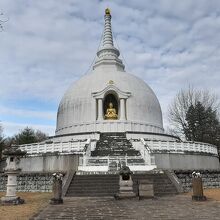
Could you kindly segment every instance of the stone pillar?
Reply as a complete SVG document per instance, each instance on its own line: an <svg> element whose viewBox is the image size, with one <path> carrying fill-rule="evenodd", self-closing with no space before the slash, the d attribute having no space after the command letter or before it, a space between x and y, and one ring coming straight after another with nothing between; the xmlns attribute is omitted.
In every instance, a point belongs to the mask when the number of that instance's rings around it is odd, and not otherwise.
<svg viewBox="0 0 220 220"><path fill-rule="evenodd" d="M4 198L3 196L1 199L1 204L4 205L14 205L23 204L24 202L24 200L19 197L16 196L17 178L17 176L21 170L20 168L19 170L20 157L26 154L26 152L20 150L18 147L14 146L3 151L3 155L7 156L7 165L5 169L5 173L8 175L7 188L6 194Z"/></svg>
<svg viewBox="0 0 220 220"><path fill-rule="evenodd" d="M103 100L102 99L98 99L98 119L96 120L103 120Z"/></svg>
<svg viewBox="0 0 220 220"><path fill-rule="evenodd" d="M126 114L125 103L125 99L121 98L123 99L120 99L120 120L126 120Z"/></svg>
<svg viewBox="0 0 220 220"><path fill-rule="evenodd" d="M16 194L17 180L17 176L19 172L17 171L10 171L6 172L8 176L7 186L6 195L5 197L10 198L12 201L12 199L16 199L17 198Z"/></svg>
<svg viewBox="0 0 220 220"><path fill-rule="evenodd" d="M205 201L206 199L206 198L203 193L203 187L202 178L200 173L196 173L195 170L192 174L192 185L193 191L192 200L201 201Z"/></svg>
<svg viewBox="0 0 220 220"><path fill-rule="evenodd" d="M59 173L54 173L53 176L54 180L53 178L53 195L54 197L50 200L50 204L54 205L61 204L63 203L62 194L62 182L63 174Z"/></svg>

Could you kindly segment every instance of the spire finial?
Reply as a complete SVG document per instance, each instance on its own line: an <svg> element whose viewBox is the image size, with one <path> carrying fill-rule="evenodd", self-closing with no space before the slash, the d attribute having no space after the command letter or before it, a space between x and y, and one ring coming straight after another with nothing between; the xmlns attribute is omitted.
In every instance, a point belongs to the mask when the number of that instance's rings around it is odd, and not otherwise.
<svg viewBox="0 0 220 220"><path fill-rule="evenodd" d="M105 47L113 46L113 39L112 35L111 22L111 18L110 9L108 8L106 9L105 10L105 17L104 15L105 20L105 24L103 38L103 43L102 41L103 47Z"/></svg>
<svg viewBox="0 0 220 220"><path fill-rule="evenodd" d="M105 15L111 15L110 10L111 9L107 8L105 10Z"/></svg>
<svg viewBox="0 0 220 220"><path fill-rule="evenodd" d="M114 47L112 32L111 23L111 13L109 8L106 8L105 11L105 15L104 17L105 21L103 37L102 41L101 46L97 53L97 58L95 63L93 67L94 69L102 64L115 64L120 68L124 69L124 66L122 62L119 58L120 53L119 50Z"/></svg>

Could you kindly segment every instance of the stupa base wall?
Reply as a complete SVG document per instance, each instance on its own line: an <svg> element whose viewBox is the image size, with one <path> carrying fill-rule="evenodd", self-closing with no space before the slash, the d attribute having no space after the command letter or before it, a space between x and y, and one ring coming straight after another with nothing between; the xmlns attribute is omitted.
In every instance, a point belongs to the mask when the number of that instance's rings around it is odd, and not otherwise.
<svg viewBox="0 0 220 220"><path fill-rule="evenodd" d="M71 154L67 155L60 155L56 154L58 155L39 155L25 157L21 158L20 165L21 170L22 168L22 172L66 172L70 170L72 170L77 171L78 167L79 156ZM0 164L0 172L3 172L5 165L6 165L4 161L3 160Z"/></svg>
<svg viewBox="0 0 220 220"><path fill-rule="evenodd" d="M123 120L100 120L102 121L97 121L90 123L76 123L70 126L61 129L57 129L56 132L56 136L71 134L85 133L108 132L143 132L156 133L163 134L164 132L163 128L162 128L157 125L156 125L133 121Z"/></svg>
<svg viewBox="0 0 220 220"><path fill-rule="evenodd" d="M174 153L154 153L155 158L155 162L157 166L157 168L175 170L180 170L178 169L185 170L209 170L207 169L214 170L220 170L220 166L219 159L217 156L194 153L190 152L192 153L180 153L182 154Z"/></svg>
<svg viewBox="0 0 220 220"><path fill-rule="evenodd" d="M17 184L16 191L21 192L52 192L53 178L52 172L33 172L23 173L23 172L19 174L17 178ZM4 192L6 191L7 181L7 175L3 173L2 175L0 172L0 192ZM64 175L66 174L64 173L63 173Z"/></svg>
<svg viewBox="0 0 220 220"><path fill-rule="evenodd" d="M90 139L95 140L99 140L100 138L100 134L103 133L117 133L119 132L112 131L108 132L107 131L103 132L85 132L77 133L63 134L50 137L50 140L55 142L57 141L61 141L66 142L64 141L81 140ZM120 133L125 133L128 140L133 139L138 139L142 138L152 140L171 141L176 141L180 139L175 136L174 136L162 133L145 132L137 131L125 131L127 132L122 132Z"/></svg>

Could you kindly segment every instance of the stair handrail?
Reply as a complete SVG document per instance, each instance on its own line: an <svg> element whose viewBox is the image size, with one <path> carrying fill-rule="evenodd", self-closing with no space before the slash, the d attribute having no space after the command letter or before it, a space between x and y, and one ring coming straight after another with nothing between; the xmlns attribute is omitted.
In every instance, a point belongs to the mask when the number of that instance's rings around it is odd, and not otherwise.
<svg viewBox="0 0 220 220"><path fill-rule="evenodd" d="M152 151L148 144L145 142L144 138L140 138L140 141L142 145L141 148L143 149L140 149L140 152L143 151L143 155L142 155L146 163L150 165L153 164L155 164L155 158L152 154Z"/></svg>
<svg viewBox="0 0 220 220"><path fill-rule="evenodd" d="M88 139L87 140L85 146L85 150L84 155L86 156L90 156L91 154L91 138L90 138Z"/></svg>
<svg viewBox="0 0 220 220"><path fill-rule="evenodd" d="M62 186L62 196L65 197L71 182L76 172L75 170L69 170L64 177L63 183Z"/></svg>
<svg viewBox="0 0 220 220"><path fill-rule="evenodd" d="M150 147L146 142L144 139L145 138L140 138L141 143L143 144L146 149L147 149L148 153L152 153L152 151Z"/></svg>
<svg viewBox="0 0 220 220"><path fill-rule="evenodd" d="M185 190L183 190L183 186L181 182L177 176L176 175L174 171L170 170L164 170L164 172L170 180L175 187L177 192L180 193L181 193Z"/></svg>

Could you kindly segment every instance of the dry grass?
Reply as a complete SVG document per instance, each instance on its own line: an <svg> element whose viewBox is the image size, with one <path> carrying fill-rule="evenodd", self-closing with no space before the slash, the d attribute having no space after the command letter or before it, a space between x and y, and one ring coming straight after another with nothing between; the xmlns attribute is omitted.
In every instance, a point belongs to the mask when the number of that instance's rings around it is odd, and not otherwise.
<svg viewBox="0 0 220 220"><path fill-rule="evenodd" d="M217 189L204 189L204 195L209 199L213 200L220 201L220 188L215 188ZM192 194L192 192L190 192L186 194L191 196Z"/></svg>
<svg viewBox="0 0 220 220"><path fill-rule="evenodd" d="M52 198L52 194L50 193L38 193L40 192L35 193L29 192L25 192L27 193L17 193L17 196L19 196L23 199L25 200L25 204L21 205L9 206L0 206L0 220L24 220L28 219L45 207L48 203L49 199ZM4 196L5 194L6 193L0 192L0 197Z"/></svg>

